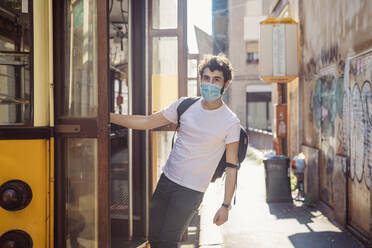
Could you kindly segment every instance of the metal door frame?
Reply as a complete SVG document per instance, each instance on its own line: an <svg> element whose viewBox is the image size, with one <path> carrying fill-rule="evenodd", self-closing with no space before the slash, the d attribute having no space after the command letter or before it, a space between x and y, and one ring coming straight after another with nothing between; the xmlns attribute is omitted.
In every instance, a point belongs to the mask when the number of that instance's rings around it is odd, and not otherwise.
<svg viewBox="0 0 372 248"><path fill-rule="evenodd" d="M64 139L68 137L81 138L96 138L98 141L98 169L97 173L98 181L98 197L97 201L98 205L98 247L111 247L110 229L109 188L109 166L108 159L109 151L108 147L109 137L108 90L109 75L108 40L108 1L97 1L97 47L99 47L97 54L97 59L98 103L98 113L96 118L71 118L61 117L63 99L62 95L65 79L65 65L64 61L65 47L65 28L66 10L65 1L53 1L54 59L54 78L55 86L54 90L55 102L55 129L56 139ZM61 152L63 148L56 143L56 156L55 167L56 177L55 190L56 194L55 201L55 215L56 223L54 232L55 238L55 247L66 247L66 209L65 205L66 199L65 193L66 186L65 182L64 161L65 158ZM68 129L73 125L80 126L80 131L76 132Z"/></svg>

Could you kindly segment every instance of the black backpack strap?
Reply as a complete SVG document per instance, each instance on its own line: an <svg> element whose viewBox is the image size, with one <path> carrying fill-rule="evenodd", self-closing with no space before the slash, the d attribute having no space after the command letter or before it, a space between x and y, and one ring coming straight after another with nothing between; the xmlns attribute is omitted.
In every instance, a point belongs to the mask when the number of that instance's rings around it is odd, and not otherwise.
<svg viewBox="0 0 372 248"><path fill-rule="evenodd" d="M172 149L174 144L174 139L176 131L179 129L180 125L180 118L183 113L193 104L198 100L201 98L199 97L190 97L186 98L181 102L177 108L177 117L178 115L177 121L177 125L175 130L174 133L172 140Z"/></svg>

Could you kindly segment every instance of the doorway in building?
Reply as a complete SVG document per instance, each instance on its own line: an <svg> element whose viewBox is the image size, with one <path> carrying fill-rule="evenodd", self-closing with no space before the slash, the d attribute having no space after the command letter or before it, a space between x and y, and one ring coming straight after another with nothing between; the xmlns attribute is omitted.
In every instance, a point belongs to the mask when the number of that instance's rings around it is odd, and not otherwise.
<svg viewBox="0 0 372 248"><path fill-rule="evenodd" d="M334 125L335 117L335 112L333 106L335 103L335 77L332 75L328 75L322 77L317 80L316 90L321 106L320 110L324 111L318 113L322 116L319 118L320 122L320 133L321 149L319 170L320 176L320 199L329 206L333 211L335 203L334 173L335 153L334 149L336 140L335 139L335 129ZM330 110L327 112L324 110Z"/></svg>
<svg viewBox="0 0 372 248"><path fill-rule="evenodd" d="M350 60L350 72L349 76L350 90L350 94L345 95L349 96L350 128L350 163L347 193L348 191L348 223L351 227L351 230L361 233L366 239L371 240L371 160L372 151L371 148L371 141L372 120L370 111L372 104L372 86L370 82L371 66L366 66L365 61L371 60L372 52L367 52L356 56ZM351 68L360 68L357 73Z"/></svg>

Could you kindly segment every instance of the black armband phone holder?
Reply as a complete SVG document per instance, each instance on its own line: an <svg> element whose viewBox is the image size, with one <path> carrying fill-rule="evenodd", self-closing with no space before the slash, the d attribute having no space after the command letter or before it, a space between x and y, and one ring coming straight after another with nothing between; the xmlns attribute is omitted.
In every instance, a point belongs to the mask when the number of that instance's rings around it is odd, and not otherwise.
<svg viewBox="0 0 372 248"><path fill-rule="evenodd" d="M230 163L226 162L226 167L234 168L238 168L238 165L237 165Z"/></svg>

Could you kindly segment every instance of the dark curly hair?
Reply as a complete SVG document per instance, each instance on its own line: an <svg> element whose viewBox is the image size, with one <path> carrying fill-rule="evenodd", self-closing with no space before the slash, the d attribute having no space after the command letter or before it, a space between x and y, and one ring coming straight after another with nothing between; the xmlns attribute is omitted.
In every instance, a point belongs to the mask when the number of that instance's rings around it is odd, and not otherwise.
<svg viewBox="0 0 372 248"><path fill-rule="evenodd" d="M230 61L229 60L223 53L221 53L216 56L214 55L205 55L203 58L200 62L198 69L200 77L202 77L205 69L208 68L213 72L213 71L217 70L222 72L224 77L224 83L232 79L233 75L233 68Z"/></svg>

